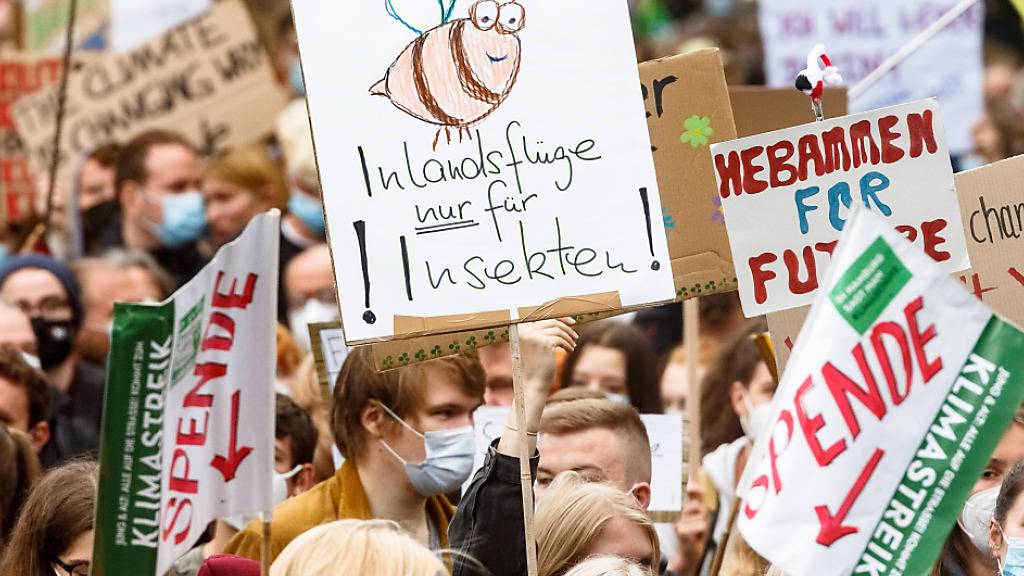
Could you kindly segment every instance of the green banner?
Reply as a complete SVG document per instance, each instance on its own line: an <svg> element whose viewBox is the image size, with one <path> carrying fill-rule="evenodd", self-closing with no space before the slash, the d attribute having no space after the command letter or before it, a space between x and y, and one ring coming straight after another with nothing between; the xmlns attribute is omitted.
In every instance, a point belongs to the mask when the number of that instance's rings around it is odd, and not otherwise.
<svg viewBox="0 0 1024 576"><path fill-rule="evenodd" d="M159 537L159 511L161 499L161 449L164 395L170 371L174 314L173 301L160 306L116 304L107 377L102 436L100 486L96 516L93 576L121 576L131 574L151 574L155 570Z"/></svg>
<svg viewBox="0 0 1024 576"><path fill-rule="evenodd" d="M992 317L961 370L960 375L933 421L888 506L855 570L854 574L889 575L917 575L930 573L965 501L1024 398L1024 333L997 317Z"/></svg>

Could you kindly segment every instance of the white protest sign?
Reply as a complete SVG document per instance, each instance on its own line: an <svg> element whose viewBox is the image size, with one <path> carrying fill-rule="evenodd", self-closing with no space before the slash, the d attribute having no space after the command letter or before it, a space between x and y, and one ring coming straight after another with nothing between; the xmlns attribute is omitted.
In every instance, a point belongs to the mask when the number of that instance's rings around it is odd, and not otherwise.
<svg viewBox="0 0 1024 576"><path fill-rule="evenodd" d="M791 576L826 574L915 575L929 574L965 501L1024 396L1024 333L996 316L924 254L881 220L874 211L859 210L841 239L835 258L791 357L774 400L769 425L757 441L739 486L743 495L737 523L745 539L760 554Z"/></svg>
<svg viewBox="0 0 1024 576"><path fill-rule="evenodd" d="M865 205L886 217L899 231L918 244L950 273L967 268L969 263L942 122L936 101L928 100L800 126L713 145L714 164L740 288L739 292L745 315L751 317L811 303L830 260L833 249L853 205Z"/></svg>
<svg viewBox="0 0 1024 576"><path fill-rule="evenodd" d="M445 3L428 28L391 3L293 1L345 332L350 344L473 329L551 316L604 311L674 299L674 288L626 0L564 0L557 2L458 0ZM340 34L337 22L359 23Z"/></svg>
<svg viewBox="0 0 1024 576"><path fill-rule="evenodd" d="M273 470L276 297L278 276L279 214L275 211L254 218L239 238L221 249L209 265L164 303L156 305L116 305L101 454L101 476L93 573L99 576L131 573L146 576L164 574L173 562L193 546L213 520L239 514L250 515L271 510L271 479Z"/></svg>
<svg viewBox="0 0 1024 576"><path fill-rule="evenodd" d="M189 19L197 16L210 9L213 4L212 0L161 0L157 2L147 2L136 0L110 0L110 47L113 51L120 52L130 50L175 27Z"/></svg>
<svg viewBox="0 0 1024 576"><path fill-rule="evenodd" d="M825 2L810 0L761 0L759 4L759 20L765 48L765 66L768 84L777 87L792 87L798 72L806 66L806 54L817 42L825 42L831 60L839 69L847 85L854 86L956 4L956 0L832 0ZM930 97L937 97L948 121L947 132L951 152L958 155L973 150L971 130L983 112L983 92L982 27L984 19L983 2L979 2L852 103L850 111L861 112Z"/></svg>
<svg viewBox="0 0 1024 576"><path fill-rule="evenodd" d="M678 415L645 414L640 416L647 430L651 446L652 469L651 498L649 512L677 512L681 510L683 499L683 445L684 437L683 418ZM463 493L467 490L478 470L483 467L488 448L494 440L500 438L505 428L510 408L485 406L476 410L474 414L474 423L476 442L476 451L473 473L463 486Z"/></svg>

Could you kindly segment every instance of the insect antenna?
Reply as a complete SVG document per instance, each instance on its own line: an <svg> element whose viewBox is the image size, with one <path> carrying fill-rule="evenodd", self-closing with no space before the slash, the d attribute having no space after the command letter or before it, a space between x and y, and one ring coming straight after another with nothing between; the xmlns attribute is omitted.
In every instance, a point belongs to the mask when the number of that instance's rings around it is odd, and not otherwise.
<svg viewBox="0 0 1024 576"><path fill-rule="evenodd" d="M397 12L391 0L384 0L385 8L387 14L407 28L418 35L422 35L423 32L410 24L401 17Z"/></svg>
<svg viewBox="0 0 1024 576"><path fill-rule="evenodd" d="M444 0L437 0L441 11L441 15L442 19L441 24L445 24L450 20L456 4L456 0L450 0L449 5L446 10L444 4Z"/></svg>

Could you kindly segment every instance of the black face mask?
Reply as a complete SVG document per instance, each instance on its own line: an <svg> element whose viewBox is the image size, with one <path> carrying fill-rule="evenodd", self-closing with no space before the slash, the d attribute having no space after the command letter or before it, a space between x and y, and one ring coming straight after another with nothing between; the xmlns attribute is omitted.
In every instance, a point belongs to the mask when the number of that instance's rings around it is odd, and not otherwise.
<svg viewBox="0 0 1024 576"><path fill-rule="evenodd" d="M47 370L60 364L69 357L72 351L74 342L74 331L71 321L50 321L35 317L30 320L37 339L40 365L43 370Z"/></svg>
<svg viewBox="0 0 1024 576"><path fill-rule="evenodd" d="M113 200L109 200L100 203L86 210L82 215L83 237L88 241L94 238L113 223L114 217L119 211L120 208L117 202Z"/></svg>

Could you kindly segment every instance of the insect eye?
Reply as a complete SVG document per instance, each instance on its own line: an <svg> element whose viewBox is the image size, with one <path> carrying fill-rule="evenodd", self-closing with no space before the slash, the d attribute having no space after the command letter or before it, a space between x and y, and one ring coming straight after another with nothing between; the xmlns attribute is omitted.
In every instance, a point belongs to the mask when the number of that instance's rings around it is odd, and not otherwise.
<svg viewBox="0 0 1024 576"><path fill-rule="evenodd" d="M508 33L514 33L520 31L523 27L525 23L525 9L520 5L515 2L503 5L500 9L499 24L503 32Z"/></svg>
<svg viewBox="0 0 1024 576"><path fill-rule="evenodd" d="M492 30L498 20L499 10L498 3L494 0L483 0L475 4L471 12L471 19L475 27L482 31L487 31Z"/></svg>

